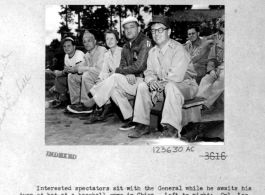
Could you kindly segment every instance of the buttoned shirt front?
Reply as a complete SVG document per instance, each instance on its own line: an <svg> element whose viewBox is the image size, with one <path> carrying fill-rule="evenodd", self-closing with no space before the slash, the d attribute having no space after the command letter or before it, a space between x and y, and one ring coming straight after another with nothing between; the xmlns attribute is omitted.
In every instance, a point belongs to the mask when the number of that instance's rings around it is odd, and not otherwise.
<svg viewBox="0 0 265 195"><path fill-rule="evenodd" d="M209 41L200 37L199 38L197 42L193 43L190 41L187 42L184 47L186 47L185 48L189 54L191 58L191 60L194 65L196 64L196 67L201 68L206 68L206 65L208 61L208 55L210 51L210 45L211 41Z"/></svg>
<svg viewBox="0 0 265 195"><path fill-rule="evenodd" d="M145 77L145 82L149 83L150 81L155 79L158 80L164 80L177 82L181 82L186 79L193 79L196 75L194 68L189 55L183 46L178 42L174 40L170 39L166 45L161 49L157 46L153 47L149 52L147 63L147 69L144 73Z"/></svg>
<svg viewBox="0 0 265 195"><path fill-rule="evenodd" d="M99 77L102 80L106 79L108 76L115 72L116 68L119 67L121 59L121 54L122 48L117 46L113 54L113 56L110 49L104 54L103 64Z"/></svg>
<svg viewBox="0 0 265 195"><path fill-rule="evenodd" d="M82 73L87 71L89 70L94 73L97 74L99 74L101 70L103 63L104 54L105 54L107 50L106 49L105 47L99 46L96 45L94 49L90 52L87 52L84 57L85 61L84 65L78 67L78 73Z"/></svg>

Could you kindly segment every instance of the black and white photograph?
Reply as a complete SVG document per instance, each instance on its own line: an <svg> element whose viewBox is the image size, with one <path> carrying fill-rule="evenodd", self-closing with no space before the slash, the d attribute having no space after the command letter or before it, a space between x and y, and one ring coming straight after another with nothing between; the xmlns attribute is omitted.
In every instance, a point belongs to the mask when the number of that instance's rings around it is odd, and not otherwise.
<svg viewBox="0 0 265 195"><path fill-rule="evenodd" d="M264 67L265 33L264 17L265 3L261 0L248 1L244 0L225 1L221 0L147 0L143 1L129 0L19 0L15 1L1 0L0 5L0 134L0 195L263 195L265 191L264 180L265 159L264 144L265 136L263 122L265 117L264 85Z"/></svg>
<svg viewBox="0 0 265 195"><path fill-rule="evenodd" d="M225 10L225 5L58 5L47 5L45 12L46 21L45 76L45 145L188 145L192 144L201 145L219 145L224 143L224 96Z"/></svg>

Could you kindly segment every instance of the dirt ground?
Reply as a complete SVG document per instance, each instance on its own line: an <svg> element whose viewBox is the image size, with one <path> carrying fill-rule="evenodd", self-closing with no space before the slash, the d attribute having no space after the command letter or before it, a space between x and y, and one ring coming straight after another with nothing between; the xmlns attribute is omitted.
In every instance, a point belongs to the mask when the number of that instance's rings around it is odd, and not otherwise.
<svg viewBox="0 0 265 195"><path fill-rule="evenodd" d="M64 109L56 109L46 108L45 129L45 139L46 145L187 145L187 143L178 139L171 140L165 139L158 139L156 134L152 133L148 135L145 135L138 139L129 138L128 134L134 130L128 131L119 131L118 129L123 123L120 119L116 114L105 122L87 125L83 124L84 120L80 120L79 118L74 118L67 116L63 114ZM213 121L224 120L224 110L217 107L210 111L202 112L202 121ZM154 132L157 127L158 121L158 117L151 114L151 127ZM223 142L196 142L191 145L216 145L223 144ZM219 127L220 128L224 129L224 126ZM50 99L51 98L46 98L46 101Z"/></svg>

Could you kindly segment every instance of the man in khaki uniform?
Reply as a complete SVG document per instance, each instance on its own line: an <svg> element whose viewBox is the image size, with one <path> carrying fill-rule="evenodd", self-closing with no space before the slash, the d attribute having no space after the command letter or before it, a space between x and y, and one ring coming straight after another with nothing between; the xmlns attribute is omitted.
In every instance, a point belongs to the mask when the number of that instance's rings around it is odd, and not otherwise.
<svg viewBox="0 0 265 195"><path fill-rule="evenodd" d="M209 110L211 106L216 100L224 90L224 47L224 32L225 34L224 27L224 20L225 22L224 15L222 18L217 21L217 24L218 32L210 37L209 38L213 39L213 45L209 54L208 59L207 70L208 74L204 77L203 77L199 86L199 91L197 95L199 97L203 97L207 99L203 107Z"/></svg>
<svg viewBox="0 0 265 195"><path fill-rule="evenodd" d="M191 60L194 66L195 72L196 70L197 75L196 80L198 84L201 80L206 74L206 67L208 60L207 60L209 52L210 52L210 42L212 41L206 41L208 40L204 39L199 36L200 35L199 28L195 26L190 26L188 29L188 34L189 40L184 46L188 53L190 54Z"/></svg>
<svg viewBox="0 0 265 195"><path fill-rule="evenodd" d="M83 36L83 41L85 48L87 52L84 57L84 63L78 66L73 67L72 66L70 71L68 72L74 73L68 75L68 83L71 101L71 104L75 104L79 103L80 97L80 90L81 92L81 102L87 101L89 99L88 95L89 91L94 85L98 77L101 70L103 64L103 60L105 52L107 51L105 47L99 46L97 45L97 41L95 37L91 32L87 31L86 30ZM86 113L90 113L88 112L83 112ZM73 74L75 73L79 73L77 74Z"/></svg>
<svg viewBox="0 0 265 195"><path fill-rule="evenodd" d="M168 18L163 16L154 16L151 25L151 31L153 39L157 45L149 51L147 63L147 69L145 72L145 82L140 83L137 90L137 94L135 104L133 121L137 123L135 130L129 137L134 138L138 138L145 134L149 133L150 117L150 112L153 105L158 101L164 101L164 105L162 113L162 118L161 123L163 127L163 131L162 136L169 137L178 137L179 134L182 128L181 124L182 118L182 108L185 99L186 100L194 98L198 90L198 86L195 80L196 73L195 71L189 55L182 44L171 39L170 38L171 31L170 26L170 22Z"/></svg>

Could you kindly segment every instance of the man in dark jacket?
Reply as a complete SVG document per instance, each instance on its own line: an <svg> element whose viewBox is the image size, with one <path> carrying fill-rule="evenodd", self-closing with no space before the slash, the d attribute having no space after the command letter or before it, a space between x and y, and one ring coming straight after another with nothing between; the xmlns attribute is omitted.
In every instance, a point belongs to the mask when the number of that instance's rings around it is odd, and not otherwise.
<svg viewBox="0 0 265 195"><path fill-rule="evenodd" d="M128 41L125 44L122 51L121 58L120 66L116 69L115 73L106 79L102 82L94 86L90 91L91 95L94 97L87 101L86 101L82 107L69 106L68 110L71 109L76 113L83 110L93 110L95 104L101 107L108 101L110 96L120 109L123 116L126 122L126 124L119 129L122 130L129 130L135 127L132 121L133 109L128 100L128 95L131 97L135 97L137 88L139 83L143 82L143 71L146 70L147 64L148 53L152 46L150 39L140 32L140 27L138 22L136 18L129 16L123 21L122 25L124 29L125 35Z"/></svg>

